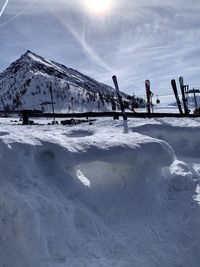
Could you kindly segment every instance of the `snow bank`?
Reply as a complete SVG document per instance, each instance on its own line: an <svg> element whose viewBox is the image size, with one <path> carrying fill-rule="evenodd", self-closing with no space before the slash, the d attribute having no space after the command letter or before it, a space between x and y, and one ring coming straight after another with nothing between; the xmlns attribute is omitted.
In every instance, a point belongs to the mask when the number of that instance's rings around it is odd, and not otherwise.
<svg viewBox="0 0 200 267"><path fill-rule="evenodd" d="M30 267L39 266L43 267L116 266L122 267L129 266L145 267L164 266L191 266L196 267L200 266L199 248L200 244L199 205L195 198L198 175L194 178L192 171L184 162L177 161L172 148L166 142L133 132L123 135L121 127L104 127L98 123L93 126L75 126L70 128L26 127L14 127L6 126L5 131L0 134L0 225L1 248L0 252L1 266Z"/></svg>
<svg viewBox="0 0 200 267"><path fill-rule="evenodd" d="M199 136L200 128L200 121L196 121L190 120L189 126L187 122L186 125L181 125L177 119L168 119L167 124L165 120L161 120L157 123L153 124L154 125L145 123L132 128L133 132L138 132L158 139L163 140L170 144L178 155L193 157L200 157L200 149L199 145L200 141L200 134ZM185 119L185 123L188 120L189 119Z"/></svg>

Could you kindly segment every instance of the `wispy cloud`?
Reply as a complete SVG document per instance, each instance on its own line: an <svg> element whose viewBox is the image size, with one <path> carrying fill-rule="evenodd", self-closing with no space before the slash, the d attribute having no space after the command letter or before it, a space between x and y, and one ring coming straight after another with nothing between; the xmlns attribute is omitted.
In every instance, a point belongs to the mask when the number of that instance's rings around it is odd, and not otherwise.
<svg viewBox="0 0 200 267"><path fill-rule="evenodd" d="M0 11L0 18L2 16L5 9L9 2L9 0L6 0L1 10Z"/></svg>
<svg viewBox="0 0 200 267"><path fill-rule="evenodd" d="M22 15L30 9L33 5L34 4L38 1L37 0L33 0L28 4L24 6L26 7L24 7L19 11L13 15L8 19L2 23L0 23L0 28L1 28L12 22L17 18ZM4 8L2 10L0 14L0 18L3 13L5 8L10 0L7 0L5 4L4 3Z"/></svg>
<svg viewBox="0 0 200 267"><path fill-rule="evenodd" d="M98 66L103 68L107 71L111 71L111 68L102 60L94 49L88 44L86 39L85 36L84 31L80 32L77 30L68 22L66 25L66 26L75 39L78 41L81 46L81 47L88 57L93 64L97 64Z"/></svg>

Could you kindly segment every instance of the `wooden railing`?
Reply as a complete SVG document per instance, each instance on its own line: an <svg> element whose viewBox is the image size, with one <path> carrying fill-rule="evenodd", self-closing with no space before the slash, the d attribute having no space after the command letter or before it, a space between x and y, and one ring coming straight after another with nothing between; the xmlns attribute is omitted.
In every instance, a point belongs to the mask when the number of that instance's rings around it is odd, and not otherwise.
<svg viewBox="0 0 200 267"><path fill-rule="evenodd" d="M91 118L110 117L116 119L120 118L118 117L123 117L123 114L120 112L112 112L114 111L106 112L94 112L74 113L53 113L55 114L49 113L44 113L40 111L32 110L16 110L14 111L0 111L0 114L4 115L12 114L16 114L21 117L22 117L22 124L25 125L29 125L29 119L32 118L58 118L62 119L67 118ZM173 118L171 117L178 118L186 118L184 117L193 118L200 118L200 115L188 114L188 115L176 113L155 113L135 112L126 112L127 117L130 118L159 118L168 117Z"/></svg>

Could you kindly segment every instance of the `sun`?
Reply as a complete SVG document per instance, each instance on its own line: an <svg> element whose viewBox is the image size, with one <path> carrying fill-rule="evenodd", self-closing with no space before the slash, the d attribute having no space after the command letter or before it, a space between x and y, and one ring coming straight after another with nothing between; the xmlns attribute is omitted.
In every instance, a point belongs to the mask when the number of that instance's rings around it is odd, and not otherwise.
<svg viewBox="0 0 200 267"><path fill-rule="evenodd" d="M87 8L92 12L99 13L107 12L110 8L111 4L111 0L84 0Z"/></svg>

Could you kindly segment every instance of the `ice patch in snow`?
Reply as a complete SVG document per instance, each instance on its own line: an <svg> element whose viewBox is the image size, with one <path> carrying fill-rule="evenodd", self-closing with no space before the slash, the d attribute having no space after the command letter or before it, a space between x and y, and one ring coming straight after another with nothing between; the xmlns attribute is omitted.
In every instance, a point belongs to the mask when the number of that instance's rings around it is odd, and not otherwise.
<svg viewBox="0 0 200 267"><path fill-rule="evenodd" d="M75 138L79 137L79 138L88 136L92 136L94 134L93 131L83 130L84 129L81 129L77 130L73 130L66 134L66 136L73 138Z"/></svg>
<svg viewBox="0 0 200 267"><path fill-rule="evenodd" d="M85 186L90 187L90 182L86 176L84 175L82 171L78 169L77 172L77 177Z"/></svg>

